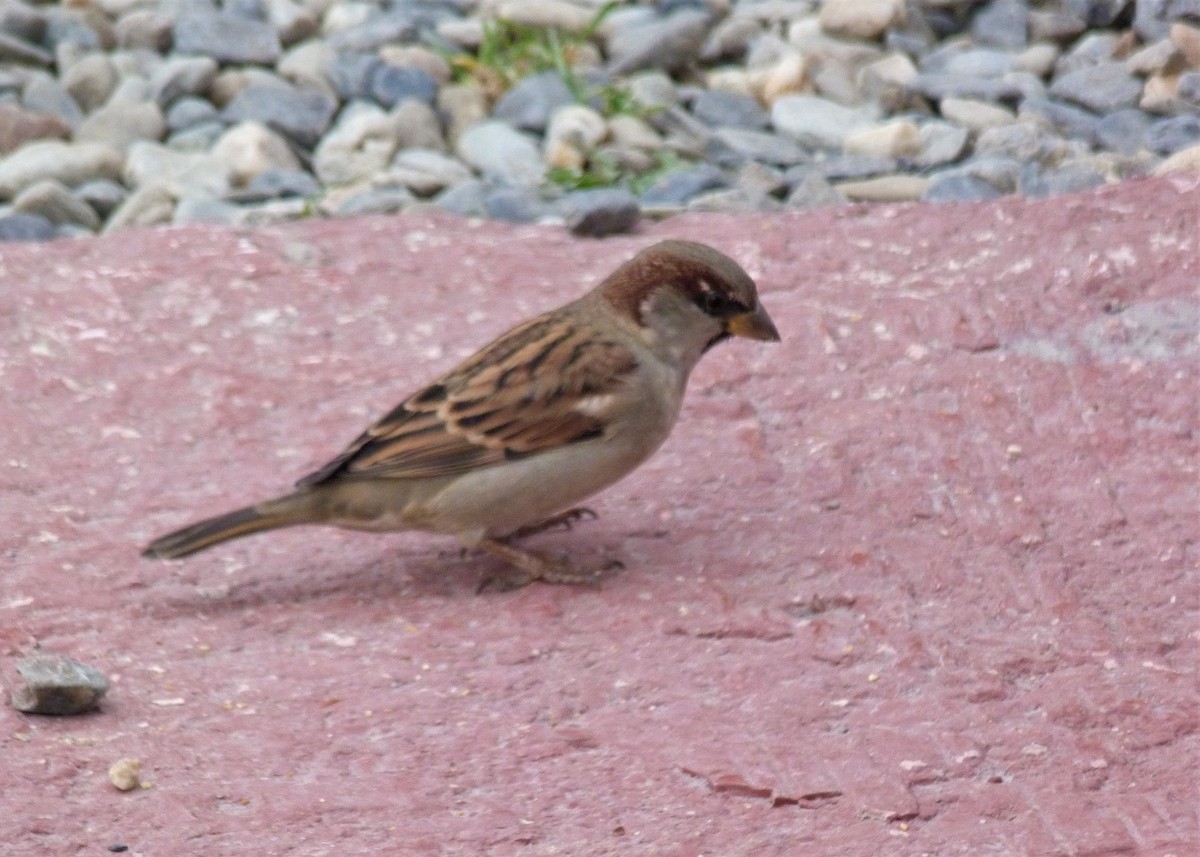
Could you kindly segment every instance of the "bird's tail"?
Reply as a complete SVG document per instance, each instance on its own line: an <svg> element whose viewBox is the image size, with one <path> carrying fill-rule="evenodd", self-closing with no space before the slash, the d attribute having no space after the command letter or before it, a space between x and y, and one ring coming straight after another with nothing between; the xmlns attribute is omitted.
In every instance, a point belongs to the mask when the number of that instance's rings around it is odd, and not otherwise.
<svg viewBox="0 0 1200 857"><path fill-rule="evenodd" d="M200 521L154 540L141 553L145 558L172 559L184 557L225 541L267 530L314 522L317 518L311 500L311 492L302 491Z"/></svg>

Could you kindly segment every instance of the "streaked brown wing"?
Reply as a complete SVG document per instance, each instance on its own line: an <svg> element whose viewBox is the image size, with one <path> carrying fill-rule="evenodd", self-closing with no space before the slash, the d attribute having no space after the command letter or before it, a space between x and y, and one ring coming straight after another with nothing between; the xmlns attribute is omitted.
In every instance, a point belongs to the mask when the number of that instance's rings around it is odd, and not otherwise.
<svg viewBox="0 0 1200 857"><path fill-rule="evenodd" d="M599 436L603 430L596 398L614 392L636 365L636 359L624 346L592 336L558 312L532 320L512 330L433 384L414 394L357 438L342 454L296 484L309 487L334 479L396 478L407 479L452 475Z"/></svg>

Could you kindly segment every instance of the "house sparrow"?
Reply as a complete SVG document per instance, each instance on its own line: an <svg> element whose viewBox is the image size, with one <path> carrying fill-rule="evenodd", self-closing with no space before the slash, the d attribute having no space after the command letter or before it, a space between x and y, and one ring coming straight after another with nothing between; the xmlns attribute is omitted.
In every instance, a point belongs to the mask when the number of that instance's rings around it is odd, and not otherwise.
<svg viewBox="0 0 1200 857"><path fill-rule="evenodd" d="M599 572L515 546L516 539L576 520L590 511L568 508L630 473L664 442L676 422L689 373L704 353L731 335L778 342L779 333L758 299L755 283L736 262L706 244L668 239L641 251L579 299L519 325L395 407L322 468L300 480L292 493L197 523L151 542L143 556L168 559L186 556L223 541L265 530L301 524L323 524L368 531L419 530L456 535L469 548L479 548L509 563L513 572L499 582L506 589L538 580L557 583L593 582Z"/></svg>

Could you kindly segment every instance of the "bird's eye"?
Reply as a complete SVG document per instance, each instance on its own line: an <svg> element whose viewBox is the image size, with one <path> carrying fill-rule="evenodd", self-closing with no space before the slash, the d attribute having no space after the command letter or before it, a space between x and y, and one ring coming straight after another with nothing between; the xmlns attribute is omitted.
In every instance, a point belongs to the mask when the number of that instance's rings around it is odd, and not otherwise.
<svg viewBox="0 0 1200 857"><path fill-rule="evenodd" d="M701 291L697 297L697 304L707 315L718 318L723 318L737 313L741 308L736 302L726 295L710 288L706 288Z"/></svg>

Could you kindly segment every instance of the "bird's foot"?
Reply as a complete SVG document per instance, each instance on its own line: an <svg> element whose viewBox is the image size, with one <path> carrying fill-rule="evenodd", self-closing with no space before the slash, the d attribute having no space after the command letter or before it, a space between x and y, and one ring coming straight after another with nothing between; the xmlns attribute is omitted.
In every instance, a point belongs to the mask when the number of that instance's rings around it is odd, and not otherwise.
<svg viewBox="0 0 1200 857"><path fill-rule="evenodd" d="M576 522L588 518L595 520L599 517L592 509L585 507L575 507L541 521L521 527L506 537L506 540L520 539L554 529L571 530Z"/></svg>
<svg viewBox="0 0 1200 857"><path fill-rule="evenodd" d="M485 577L477 589L477 593L493 588L499 591L509 591L523 587L536 580L554 584L584 585L594 587L599 586L606 572L623 569L623 564L614 560L607 561L597 566L580 566L565 557L551 557L541 553L517 549L503 540L487 539L477 545L483 550L507 562L511 567L504 572Z"/></svg>

